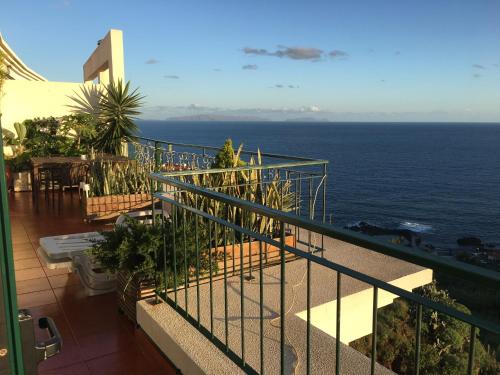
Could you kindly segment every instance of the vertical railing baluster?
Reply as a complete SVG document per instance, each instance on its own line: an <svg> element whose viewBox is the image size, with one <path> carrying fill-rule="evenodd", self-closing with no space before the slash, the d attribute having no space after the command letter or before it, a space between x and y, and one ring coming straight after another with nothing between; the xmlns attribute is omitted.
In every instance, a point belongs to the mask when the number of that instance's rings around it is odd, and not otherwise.
<svg viewBox="0 0 500 375"><path fill-rule="evenodd" d="M341 292L341 273L337 270L337 284L336 301L337 299L336 308L336 353L335 366L336 370L335 371L336 375L340 375L340 363L341 365L340 356L340 351L341 343L340 339L341 331L341 297L342 299Z"/></svg>
<svg viewBox="0 0 500 375"><path fill-rule="evenodd" d="M166 238L166 229L165 216L162 209L161 220L162 218L161 224L162 222L162 229L163 251L163 269L164 285L165 301L169 300L168 299L167 290L168 290L168 286L167 261Z"/></svg>
<svg viewBox="0 0 500 375"><path fill-rule="evenodd" d="M260 262L259 271L259 304L260 326L260 359L261 369L260 374L263 375L264 373L264 329L263 306L264 303L263 298L263 268L262 264L263 258L262 241L259 241L259 264Z"/></svg>
<svg viewBox="0 0 500 375"><path fill-rule="evenodd" d="M309 197L309 218L312 220L314 220L314 211L313 192L313 187L312 182L313 184L313 179L311 175L309 178L309 193L308 191Z"/></svg>
<svg viewBox="0 0 500 375"><path fill-rule="evenodd" d="M252 239L250 236L248 239L249 257L249 274L246 279L249 281L254 280L255 278L252 274L253 262L252 264L253 247L252 249L253 244Z"/></svg>
<svg viewBox="0 0 500 375"><path fill-rule="evenodd" d="M418 303L417 308L416 327L416 331L415 336L416 334L415 351L415 362L414 371L415 375L419 375L420 371L420 364L421 342L421 334L422 312L422 305Z"/></svg>
<svg viewBox="0 0 500 375"><path fill-rule="evenodd" d="M212 257L212 234L211 229L212 227L212 223L210 219L208 219L209 242L208 248L209 254L209 283L210 313L210 331L212 340L214 338L213 327L213 280Z"/></svg>
<svg viewBox="0 0 500 375"><path fill-rule="evenodd" d="M312 199L313 194L312 179L313 178L309 177L309 208L308 206L309 213L309 217L311 220L314 219L313 210L313 197ZM308 230L308 251L313 253L315 249L313 249L312 244L312 237L311 230Z"/></svg>
<svg viewBox="0 0 500 375"><path fill-rule="evenodd" d="M200 255L199 232L199 223L198 225L199 218L197 214L195 216L195 235L196 257L196 283L197 305L197 317L198 327L202 326L201 325L200 320L200 276L199 278L200 270ZM195 208L198 209L198 197L199 196L195 195Z"/></svg>
<svg viewBox="0 0 500 375"><path fill-rule="evenodd" d="M471 375L473 374L474 366L475 346L476 336L476 327L473 325L471 325L469 351L467 375Z"/></svg>
<svg viewBox="0 0 500 375"><path fill-rule="evenodd" d="M299 187L299 197L298 212L298 216L302 215L301 214L302 198L302 173L299 173L298 175ZM300 241L300 236L301 232L299 227L297 239L297 241Z"/></svg>
<svg viewBox="0 0 500 375"><path fill-rule="evenodd" d="M172 227L173 243L172 242L173 248L173 254L172 252L173 260L173 269L174 273L173 277L174 287L174 303L176 308L178 307L177 294L177 260L176 262L177 254L176 242L177 218L177 207L175 204L173 207L173 223ZM177 194L175 194L175 195L177 199Z"/></svg>
<svg viewBox="0 0 500 375"><path fill-rule="evenodd" d="M300 198L298 194L298 181L299 181L296 177L295 182L295 214L298 215L299 215L298 207L299 203L299 198ZM296 224L294 227L295 238L297 239L298 233L298 227Z"/></svg>
<svg viewBox="0 0 500 375"><path fill-rule="evenodd" d="M228 228L224 227L223 238L223 246L224 252L223 256L224 268L224 312L225 334L225 338L226 352L230 351L229 350L229 345L228 338L229 334L228 315L228 304L227 281L227 235L226 233Z"/></svg>
<svg viewBox="0 0 500 375"><path fill-rule="evenodd" d="M243 260L243 235L241 232L240 241L240 297L240 303L241 325L241 349L242 355L241 357L243 366L246 364L245 359L245 333L244 310L244 273L242 264Z"/></svg>
<svg viewBox="0 0 500 375"><path fill-rule="evenodd" d="M284 222L280 222L280 238L280 279L280 364L281 374L285 374L285 311L285 274L286 270L285 265L285 252L284 248L285 244L285 227Z"/></svg>
<svg viewBox="0 0 500 375"><path fill-rule="evenodd" d="M323 164L323 196L322 209L323 223L326 223L326 203L327 183L327 163ZM324 245L324 236L322 233L321 238L321 247L322 249L321 256L324 257L325 248Z"/></svg>
<svg viewBox="0 0 500 375"><path fill-rule="evenodd" d="M306 374L310 374L311 367L310 358L310 351L311 353L310 344L310 339L311 317L311 262L309 258L307 260L307 267L306 295L307 322L306 331Z"/></svg>
<svg viewBox="0 0 500 375"><path fill-rule="evenodd" d="M184 263L184 278L185 310L185 314L187 318L189 316L188 309L188 281L187 248L186 227L186 211L187 210L183 209L183 241L184 247L183 245Z"/></svg>
<svg viewBox="0 0 500 375"><path fill-rule="evenodd" d="M235 247L236 239L235 232L233 229L232 247L232 269L233 277L235 274L235 268L236 267L235 260ZM241 263L241 260L240 261Z"/></svg>
<svg viewBox="0 0 500 375"><path fill-rule="evenodd" d="M372 326L372 337L371 360L371 375L374 375L375 371L376 358L377 352L376 345L377 347L377 315L378 293L378 289L375 285L374 287L373 296L373 303Z"/></svg>

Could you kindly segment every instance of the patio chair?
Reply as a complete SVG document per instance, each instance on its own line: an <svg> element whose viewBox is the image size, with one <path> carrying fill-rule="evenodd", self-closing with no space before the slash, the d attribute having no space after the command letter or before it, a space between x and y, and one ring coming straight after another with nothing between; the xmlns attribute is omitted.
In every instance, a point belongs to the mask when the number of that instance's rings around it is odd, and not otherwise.
<svg viewBox="0 0 500 375"><path fill-rule="evenodd" d="M48 201L51 194L53 205L55 202L55 196L57 192L59 208L62 208L62 194L66 186L67 187L71 187L71 175L72 163L67 163L63 164L48 164L40 168L39 167L38 175L39 187L44 186L45 198ZM49 193L51 190L52 194Z"/></svg>

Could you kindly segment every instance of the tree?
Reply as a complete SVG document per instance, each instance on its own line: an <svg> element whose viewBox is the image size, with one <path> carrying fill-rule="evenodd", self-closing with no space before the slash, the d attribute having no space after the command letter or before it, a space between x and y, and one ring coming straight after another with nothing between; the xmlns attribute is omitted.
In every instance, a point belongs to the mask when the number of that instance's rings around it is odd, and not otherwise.
<svg viewBox="0 0 500 375"><path fill-rule="evenodd" d="M469 325L447 315L423 307L422 316L420 369L422 374L437 375L455 375L462 374L467 367L470 341L470 329ZM377 329L378 333L377 342L377 361L386 367L400 374L413 374L414 369L415 345L416 307L405 300L399 298L392 304L380 310ZM487 352L480 341L476 339L475 373L481 375L489 375L498 374L500 367L493 355ZM470 313L468 308L458 303L450 297L447 291L438 289L435 282L421 288L420 293L425 297L468 314ZM355 349L367 355L371 352L371 337L365 337L351 344Z"/></svg>
<svg viewBox="0 0 500 375"><path fill-rule="evenodd" d="M232 141L231 139L227 139L224 144L215 156L215 160L212 166L214 168L231 168L235 167L244 166L245 162L240 159L240 155L243 147L243 145L240 145L236 155L234 150Z"/></svg>

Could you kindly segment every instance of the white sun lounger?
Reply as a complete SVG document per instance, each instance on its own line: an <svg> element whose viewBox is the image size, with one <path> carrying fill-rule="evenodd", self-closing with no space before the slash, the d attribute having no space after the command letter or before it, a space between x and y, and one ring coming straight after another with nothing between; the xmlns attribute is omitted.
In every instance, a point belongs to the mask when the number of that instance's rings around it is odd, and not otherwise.
<svg viewBox="0 0 500 375"><path fill-rule="evenodd" d="M39 238L40 247L36 250L39 257L48 269L66 268L78 274L82 283L86 290L88 295L94 295L101 294L113 291L116 286L116 277L101 270L98 264L92 263L91 259L85 252L89 249L96 243L104 239L102 235L97 232L87 232ZM116 225L124 225L127 217L134 218L141 221L146 224L152 224L152 210L143 210L120 215L116 221ZM167 216L165 210L163 215Z"/></svg>
<svg viewBox="0 0 500 375"><path fill-rule="evenodd" d="M45 264L49 269L66 268L72 268L73 256L81 255L92 246L96 242L104 238L97 232L87 232L85 233L79 233L47 237L40 238L40 246L37 251L38 254Z"/></svg>

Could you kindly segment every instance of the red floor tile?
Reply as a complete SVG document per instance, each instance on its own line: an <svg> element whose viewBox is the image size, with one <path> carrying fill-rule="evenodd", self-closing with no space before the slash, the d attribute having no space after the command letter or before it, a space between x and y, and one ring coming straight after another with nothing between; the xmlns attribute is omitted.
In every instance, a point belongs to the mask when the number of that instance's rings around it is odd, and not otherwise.
<svg viewBox="0 0 500 375"><path fill-rule="evenodd" d="M25 250L14 252L14 260L16 261L26 259L35 258L36 260L37 256L36 253L34 250L30 249L31 250Z"/></svg>
<svg viewBox="0 0 500 375"><path fill-rule="evenodd" d="M45 290L27 293L18 295L18 304L19 308L27 308L56 303L56 299L53 292L50 288L49 290Z"/></svg>
<svg viewBox="0 0 500 375"><path fill-rule="evenodd" d="M19 270L15 271L15 277L16 281L21 281L46 277L46 275L43 270L42 267L36 267L38 268L34 268Z"/></svg>
<svg viewBox="0 0 500 375"><path fill-rule="evenodd" d="M25 269L41 267L41 265L38 259L39 258L29 258L25 259L19 259L15 261L15 270L21 270Z"/></svg>
<svg viewBox="0 0 500 375"><path fill-rule="evenodd" d="M31 250L33 250L33 248L32 244L27 236L26 237L26 241L22 241L21 243L16 243L14 239L18 237L13 237L13 249L14 253L22 251Z"/></svg>
<svg viewBox="0 0 500 375"><path fill-rule="evenodd" d="M130 348L135 348L137 345L133 336L127 331L118 329L118 330L100 332L78 338L78 339L83 360L89 360L120 351L130 350Z"/></svg>
<svg viewBox="0 0 500 375"><path fill-rule="evenodd" d="M39 374L46 375L132 374L146 374L150 375L175 374L174 368L148 339L142 331L135 328L133 323L118 312L116 293L91 297L87 296L77 275L72 274L66 269L52 270L41 266L34 250L39 246L39 238L54 235L85 232L103 229L106 225L101 223L87 224L82 222L80 205L76 194L71 201L69 194L64 194L64 203L61 211L46 203L42 195L39 213L34 212L30 193L18 193L9 195L9 201L13 237L18 301L20 308L28 307L35 319L45 316L53 318L62 336L63 344L61 353L39 364ZM47 331L36 329L37 340L46 339Z"/></svg>
<svg viewBox="0 0 500 375"><path fill-rule="evenodd" d="M46 290L50 290L51 286L48 279L45 277L41 277L43 278L29 279L30 280L17 281L16 284L17 293L20 294L28 293Z"/></svg>
<svg viewBox="0 0 500 375"><path fill-rule="evenodd" d="M48 278L51 286L53 287L51 288L64 288L68 286L81 284L80 283L79 278L76 274L64 274L60 275L50 276Z"/></svg>
<svg viewBox="0 0 500 375"><path fill-rule="evenodd" d="M68 268L62 268L50 269L44 266L43 269L46 275L49 276L66 275L71 272L70 271Z"/></svg>
<svg viewBox="0 0 500 375"><path fill-rule="evenodd" d="M55 369L39 370L39 375L89 375L91 374L86 364L82 362L80 363L74 364L69 366Z"/></svg>
<svg viewBox="0 0 500 375"><path fill-rule="evenodd" d="M124 374L131 375L151 375L159 370L136 348L132 348L128 350L115 353L94 359L86 362L87 365L92 375L120 375Z"/></svg>

